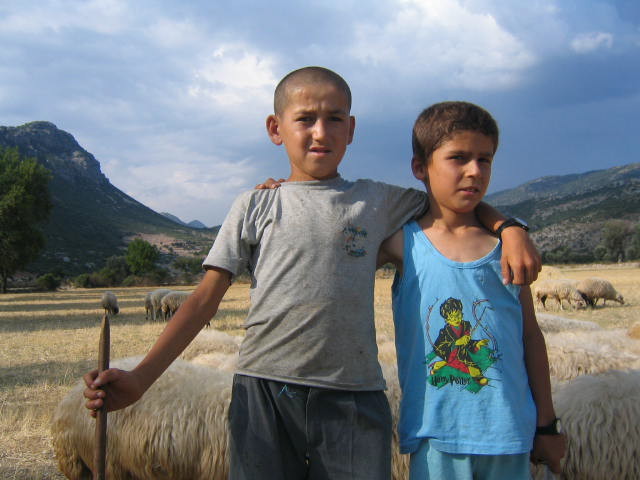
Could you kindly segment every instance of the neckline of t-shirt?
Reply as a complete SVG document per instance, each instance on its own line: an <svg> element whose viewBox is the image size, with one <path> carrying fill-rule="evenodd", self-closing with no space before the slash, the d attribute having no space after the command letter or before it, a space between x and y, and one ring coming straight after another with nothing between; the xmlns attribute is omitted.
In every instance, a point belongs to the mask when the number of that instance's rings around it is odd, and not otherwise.
<svg viewBox="0 0 640 480"><path fill-rule="evenodd" d="M433 252L436 257L437 258L444 263L456 268L474 268L485 264L493 260L499 250L501 245L500 239L493 248L484 256L474 260L466 262L461 262L450 259L441 253L422 230L417 221L414 220L409 223L413 231L412 233L420 239L418 241L425 243Z"/></svg>
<svg viewBox="0 0 640 480"><path fill-rule="evenodd" d="M346 182L339 174L337 176L330 179L324 180L295 181L291 182L283 182L280 188L284 187L291 188L298 187L302 187L309 188L307 187L322 188L334 188Z"/></svg>

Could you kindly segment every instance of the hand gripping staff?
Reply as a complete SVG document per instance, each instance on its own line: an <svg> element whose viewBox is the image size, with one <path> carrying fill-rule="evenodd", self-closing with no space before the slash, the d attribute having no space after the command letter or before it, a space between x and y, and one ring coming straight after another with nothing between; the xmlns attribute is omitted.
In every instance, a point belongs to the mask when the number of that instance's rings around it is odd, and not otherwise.
<svg viewBox="0 0 640 480"><path fill-rule="evenodd" d="M97 410L95 429L94 455L93 462L94 466L93 475L93 480L106 480L106 462L107 440L107 414L106 405ZM109 317L105 314L102 321L99 344L98 371L101 372L109 368L110 344L110 332Z"/></svg>

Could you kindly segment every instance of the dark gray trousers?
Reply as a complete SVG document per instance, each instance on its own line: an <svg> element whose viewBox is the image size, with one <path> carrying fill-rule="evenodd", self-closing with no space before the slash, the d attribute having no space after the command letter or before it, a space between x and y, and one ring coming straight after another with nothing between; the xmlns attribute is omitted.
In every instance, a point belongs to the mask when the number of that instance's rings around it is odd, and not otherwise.
<svg viewBox="0 0 640 480"><path fill-rule="evenodd" d="M391 445L392 423L389 405L383 391L363 392L345 391L302 386L235 374L230 411L230 480L389 480L391 476Z"/></svg>

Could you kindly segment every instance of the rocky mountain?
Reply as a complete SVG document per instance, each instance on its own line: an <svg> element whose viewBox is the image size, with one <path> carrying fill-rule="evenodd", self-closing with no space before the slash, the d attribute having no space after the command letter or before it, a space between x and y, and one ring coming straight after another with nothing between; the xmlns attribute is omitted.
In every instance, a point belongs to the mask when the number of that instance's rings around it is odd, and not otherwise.
<svg viewBox="0 0 640 480"><path fill-rule="evenodd" d="M634 224L640 223L640 162L631 164L579 174L541 177L515 188L495 193L487 196L486 201L508 215L521 217L527 220L531 226L532 236L542 253L565 247L574 253L574 261L589 257L597 245L601 243L603 226L608 220L619 219Z"/></svg>
<svg viewBox="0 0 640 480"><path fill-rule="evenodd" d="M29 271L40 273L57 269L70 274L93 270L100 267L109 256L122 254L128 241L138 235L155 244L165 253L195 254L209 248L215 235L215 229L198 229L185 225L180 225L147 207L113 186L101 171L99 163L94 156L79 145L72 135L57 128L52 122L37 121L16 127L0 127L0 145L18 148L22 155L35 158L52 172L53 176L50 187L54 207L48 221L43 227L47 242L47 246L40 259L29 267Z"/></svg>
<svg viewBox="0 0 640 480"><path fill-rule="evenodd" d="M59 129L50 122L37 121L16 127L0 127L0 145L20 148L22 155L34 157L54 173L50 188L54 206L49 221L44 225L47 247L40 259L28 268L37 273L59 270L70 275L100 268L108 256L122 254L129 240L139 236L156 245L166 256L203 254L210 247L218 228L209 229L196 220L188 224L170 214L157 213L114 187L100 170L100 165L93 155L80 146L72 135ZM530 223L534 240L543 253L563 248L573 252L574 260L589 257L602 238L602 228L607 220L620 219L636 225L640 220L640 162L607 169L572 175L541 177L514 188L489 195L485 199L507 215L522 217Z"/></svg>

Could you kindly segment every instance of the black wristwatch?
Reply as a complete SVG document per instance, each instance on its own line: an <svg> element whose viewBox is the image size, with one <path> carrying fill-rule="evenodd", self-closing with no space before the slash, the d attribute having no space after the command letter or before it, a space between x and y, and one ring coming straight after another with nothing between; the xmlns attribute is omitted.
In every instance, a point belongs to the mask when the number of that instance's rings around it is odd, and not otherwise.
<svg viewBox="0 0 640 480"><path fill-rule="evenodd" d="M502 233L504 229L509 227L516 226L521 228L526 231L528 231L529 227L527 223L523 220L519 218L513 217L504 221L497 229L494 233L500 238Z"/></svg>
<svg viewBox="0 0 640 480"><path fill-rule="evenodd" d="M536 427L535 435L558 435L562 433L562 427L561 422L559 418L555 418L549 425Z"/></svg>

